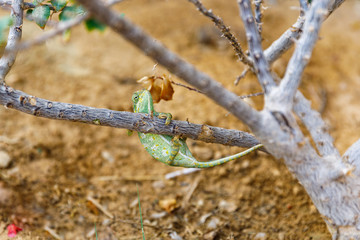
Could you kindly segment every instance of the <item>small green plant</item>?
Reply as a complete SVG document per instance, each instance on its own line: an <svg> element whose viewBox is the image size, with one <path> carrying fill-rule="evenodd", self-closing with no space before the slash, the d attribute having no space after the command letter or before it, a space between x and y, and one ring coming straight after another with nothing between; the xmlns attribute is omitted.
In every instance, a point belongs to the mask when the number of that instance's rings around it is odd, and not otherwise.
<svg viewBox="0 0 360 240"><path fill-rule="evenodd" d="M49 19L53 13L59 13L59 21L62 22L67 21L73 19L78 16L86 14L85 9L81 6L68 0L52 0L48 2L44 3L45 1L40 0L36 0L32 3L36 6L32 9L28 9L26 12L26 18L31 21L34 21L40 28L44 29ZM84 21L84 25L89 32L95 30L101 31L101 32L105 30L106 26L93 18L89 18Z"/></svg>

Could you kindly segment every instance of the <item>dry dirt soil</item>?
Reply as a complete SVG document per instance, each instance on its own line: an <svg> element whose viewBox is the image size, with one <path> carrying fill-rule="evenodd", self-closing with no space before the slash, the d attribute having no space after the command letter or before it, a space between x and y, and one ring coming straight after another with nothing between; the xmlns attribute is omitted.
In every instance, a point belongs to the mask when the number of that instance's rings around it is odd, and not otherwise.
<svg viewBox="0 0 360 240"><path fill-rule="evenodd" d="M141 239L140 217L137 199L137 185L139 190L146 239L329 239L330 235L321 217L302 187L281 161L263 153L253 153L235 162L164 181L165 174L176 170L152 159L142 147L136 135L128 137L126 130L39 118L1 107L0 137L0 150L8 152L12 160L11 165L0 171L0 239L7 239L6 226L14 222L24 230L14 239L55 239L51 230L64 239L95 239L95 222L99 239ZM154 62L109 29L104 32L87 33L82 25L73 29L70 41L65 44L59 37L20 53L15 66L7 78L7 84L34 96L52 100L123 111L132 111L131 94L142 87L135 81L143 76L170 74L159 65L154 69ZM309 66L304 74L301 89L328 123L336 145L342 153L357 139L360 128L360 112L356 107L360 100L358 90L360 86L359 41L360 37L359 2L348 1L326 21ZM262 91L253 75L249 75L236 86L232 83L244 68L225 41L218 38L211 22L203 16L186 0L133 0L120 3L116 9L171 49L239 95L243 95ZM158 111L172 113L175 119L239 130L249 131L240 121L200 94L175 85L174 100L155 105ZM276 5L266 2L267 9L264 13L263 40L265 48L291 25L298 16L297 1L287 1ZM223 18L236 34L241 43L246 46L244 33L235 0L220 1L206 0L205 4ZM189 145L197 158L204 160L230 155L243 149L188 140ZM41 35L42 31L35 24L27 22L23 25L25 41ZM283 75L290 53L272 65L275 72ZM246 100L257 109L262 109L262 96ZM94 198L106 211L101 210L87 199ZM172 76L173 81L184 82Z"/></svg>

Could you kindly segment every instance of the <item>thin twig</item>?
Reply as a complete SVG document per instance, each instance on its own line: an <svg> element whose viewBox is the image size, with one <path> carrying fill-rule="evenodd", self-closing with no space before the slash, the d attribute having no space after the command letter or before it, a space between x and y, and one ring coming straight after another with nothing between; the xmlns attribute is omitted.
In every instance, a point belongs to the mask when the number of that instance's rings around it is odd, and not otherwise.
<svg viewBox="0 0 360 240"><path fill-rule="evenodd" d="M17 50L25 50L33 46L42 44L48 40L58 35L63 33L67 30L77 25L78 25L88 18L90 16L87 14L83 14L72 19L65 21L63 21L59 22L55 28L44 33L38 37L34 39L19 43L17 46Z"/></svg>
<svg viewBox="0 0 360 240"><path fill-rule="evenodd" d="M252 14L251 5L249 0L238 0L238 4L240 9L240 14L245 26L247 38L250 54L254 62L254 68L257 75L259 81L265 93L266 94L270 92L271 88L276 85L271 75L269 65L265 57L262 49L260 36L255 23L254 18Z"/></svg>
<svg viewBox="0 0 360 240"><path fill-rule="evenodd" d="M165 179L168 180L176 177L185 175L193 173L199 171L203 170L199 168L185 168L180 170L179 170L168 173L165 175Z"/></svg>
<svg viewBox="0 0 360 240"><path fill-rule="evenodd" d="M203 94L203 93L195 88L193 88L183 84L175 82L172 80L170 80L171 83L175 85L183 87L189 90L198 92L199 93Z"/></svg>
<svg viewBox="0 0 360 240"><path fill-rule="evenodd" d="M14 63L16 58L17 52L15 49L17 44L21 39L22 34L23 14L22 6L24 2L23 0L13 0L11 7L11 15L14 19L14 24L10 27L7 42L4 53L0 60L0 84L4 84L6 75L7 75Z"/></svg>
<svg viewBox="0 0 360 240"><path fill-rule="evenodd" d="M255 93L246 95L239 96L240 99L242 99L254 97L264 95L264 92L257 92L259 93Z"/></svg>
<svg viewBox="0 0 360 240"><path fill-rule="evenodd" d="M199 174L188 188L187 193L183 200L182 204L182 208L185 209L187 206L195 190L199 184L202 178L201 174L200 176Z"/></svg>
<svg viewBox="0 0 360 240"><path fill-rule="evenodd" d="M36 4L31 3L27 2L24 2L23 5L23 10L31 9L36 7ZM12 2L12 0L0 0L0 6L11 6ZM47 6L51 9L49 10L55 10L55 9L52 5L48 4L44 4L42 5Z"/></svg>
<svg viewBox="0 0 360 240"><path fill-rule="evenodd" d="M52 229L48 226L45 226L44 229L46 231L53 237L58 240L63 240L64 238L55 232L56 231Z"/></svg>
<svg viewBox="0 0 360 240"><path fill-rule="evenodd" d="M141 226L138 225L140 224L134 221L118 219L118 217L114 222L114 223L119 222L127 224L134 225L136 228L141 229ZM144 223L143 224L144 227L148 227L159 230L166 231L173 231L173 229L171 228L166 228L153 225Z"/></svg>
<svg viewBox="0 0 360 240"><path fill-rule="evenodd" d="M111 219L115 218L113 217L115 216L108 211L96 200L93 197L89 196L87 198L87 201L91 202L93 204L101 211L107 216Z"/></svg>
<svg viewBox="0 0 360 240"><path fill-rule="evenodd" d="M192 91L195 91L201 94L203 94L202 92L196 89L180 83L175 82L171 80L170 81L172 84L177 85L183 87ZM251 94L239 96L240 99L242 99L258 96L265 94L262 92L257 93Z"/></svg>
<svg viewBox="0 0 360 240"><path fill-rule="evenodd" d="M237 84L241 81L240 80L244 78L248 72L249 72L250 68L246 68L241 74L241 75L238 76L234 82L234 85L239 85Z"/></svg>
<svg viewBox="0 0 360 240"><path fill-rule="evenodd" d="M212 20L216 26L222 33L225 38L227 38L231 45L233 46L234 50L240 61L249 66L252 67L253 65L252 61L248 57L243 51L240 44L234 35L231 33L230 28L225 25L223 21L220 17L213 14L212 10L208 10L199 0L189 0L190 2L194 4L201 13Z"/></svg>
<svg viewBox="0 0 360 240"><path fill-rule="evenodd" d="M205 125L193 124L187 121L182 121L172 120L169 125L165 125L163 119L156 118L146 114L135 113L87 107L82 105L56 102L31 96L25 93L6 86L0 86L0 105L20 111L28 114L51 119L72 121L103 126L108 126L118 128L123 128L146 133L150 133L172 135L179 135L196 140L200 140L206 142L218 143L232 146L249 147L255 146L260 143L253 136L245 132L235 130L231 130Z"/></svg>

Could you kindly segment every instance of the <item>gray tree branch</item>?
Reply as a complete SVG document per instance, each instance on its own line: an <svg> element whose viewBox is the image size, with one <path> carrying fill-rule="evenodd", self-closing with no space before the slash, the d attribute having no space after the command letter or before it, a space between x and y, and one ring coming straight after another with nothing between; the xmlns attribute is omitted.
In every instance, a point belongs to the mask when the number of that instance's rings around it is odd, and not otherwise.
<svg viewBox="0 0 360 240"><path fill-rule="evenodd" d="M16 46L21 39L22 33L23 15L23 11L22 6L24 2L23 0L13 0L11 6L11 15L14 19L14 24L10 27L7 42L4 53L0 60L0 84L4 84L4 81L5 77L10 70L15 61L17 53L16 49L15 51Z"/></svg>
<svg viewBox="0 0 360 240"><path fill-rule="evenodd" d="M304 20L305 20L303 16L300 16L294 24L287 30L276 40L264 51L266 58L270 64L274 62L276 60L283 54L292 47L295 42L301 35L303 27ZM330 6L328 9L329 12L327 17L331 15L345 0L335 0Z"/></svg>
<svg viewBox="0 0 360 240"><path fill-rule="evenodd" d="M340 154L333 144L333 139L329 133L326 125L318 111L312 109L310 101L307 100L300 91L297 91L294 101L294 111L304 124L310 133L313 140L314 141L319 152L323 156L328 156L332 155L339 158Z"/></svg>
<svg viewBox="0 0 360 240"><path fill-rule="evenodd" d="M76 104L71 104L52 101L35 97L9 87L2 85L0 88L0 104L10 109L14 109L35 116L58 120L64 120L118 128L123 128L140 132L171 135L180 135L185 137L210 143L217 143L225 145L244 147L248 148L259 144L258 140L248 133L236 130L230 130L212 126L195 124L185 121L178 121L174 120L168 125L164 125L164 119L160 119L146 114L135 113L120 111L116 111L105 109L94 108ZM263 147L262 151L266 151Z"/></svg>
<svg viewBox="0 0 360 240"><path fill-rule="evenodd" d="M298 87L300 83L302 74L307 64L311 57L312 51L318 38L318 34L320 30L321 25L325 17L328 12L328 7L330 3L330 0L318 0L313 2L311 8L307 11L306 15L306 19L304 25L304 34L300 38L297 43L297 45L293 55L290 60L285 75L278 88L272 94L273 100L276 101L284 107L282 108L292 109L294 97Z"/></svg>
<svg viewBox="0 0 360 240"><path fill-rule="evenodd" d="M155 39L152 38L141 29L122 16L104 6L104 4L99 1L93 0L78 0L84 7L100 21L106 24L116 32L120 34L126 39L136 46L147 55L165 67L171 72L197 88L207 96L226 109L237 117L249 126L254 126L258 125L259 115L257 111L251 108L248 104L243 101L235 94L227 90L219 83L207 75L199 71L192 65L170 51Z"/></svg>
<svg viewBox="0 0 360 240"><path fill-rule="evenodd" d="M255 72L262 87L265 93L266 94L270 92L272 87L276 85L271 75L270 70L269 64L264 55L261 44L261 39L252 13L251 4L249 0L238 0L238 4L240 9L240 14L245 26L246 31L246 35L249 47L250 55L254 62L254 66Z"/></svg>

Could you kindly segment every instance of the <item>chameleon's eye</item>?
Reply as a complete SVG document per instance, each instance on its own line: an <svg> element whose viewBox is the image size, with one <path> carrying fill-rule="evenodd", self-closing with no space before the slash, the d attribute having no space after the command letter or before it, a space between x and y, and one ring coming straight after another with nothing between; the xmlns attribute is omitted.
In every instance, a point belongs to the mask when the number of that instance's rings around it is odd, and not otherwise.
<svg viewBox="0 0 360 240"><path fill-rule="evenodd" d="M138 100L139 96L138 95L135 95L135 97L134 95L132 99L134 102Z"/></svg>

